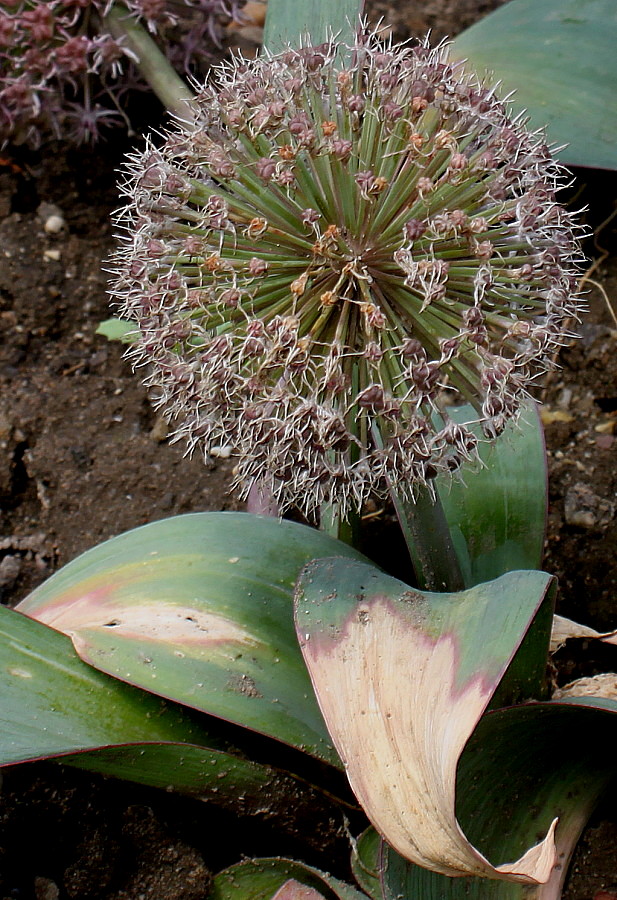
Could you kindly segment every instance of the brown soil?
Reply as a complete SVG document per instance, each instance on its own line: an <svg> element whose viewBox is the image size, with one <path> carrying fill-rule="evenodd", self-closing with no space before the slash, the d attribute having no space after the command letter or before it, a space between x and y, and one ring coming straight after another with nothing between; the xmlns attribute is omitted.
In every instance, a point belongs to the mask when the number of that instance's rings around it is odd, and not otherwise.
<svg viewBox="0 0 617 900"><path fill-rule="evenodd" d="M94 334L98 323L109 316L102 265L113 245L108 217L118 202L114 173L132 141L116 138L114 143L79 151L57 144L35 154L17 148L0 169L0 601L12 605L63 564L107 537L155 519L189 511L240 508L228 491L232 464L224 460L207 469L199 458L184 459L182 446L172 446L143 389L122 357L122 347ZM330 836L322 850L304 848L297 837L271 824L256 830L230 812L212 812L204 804L43 764L6 771L0 809L0 898L127 900L206 897L210 874L246 854L301 856L346 878L346 848L342 827ZM617 626L616 592L617 484L617 326L604 294L614 297L617 279L615 220L604 222L614 210L615 176L577 172L578 205L589 205L588 221L597 237L586 246L589 256L600 261L588 282L590 309L581 328L582 340L560 355L560 368L544 389L550 469L550 511L545 567L560 577L560 612L604 631ZM566 900L591 900L597 890L617 888L617 825L608 800L582 839L572 869ZM436 38L453 33L500 3L476 0L394 4L377 0L369 6L372 17L384 16L399 38L431 28ZM617 666L614 651L578 644L559 653L559 681ZM67 223L59 233L45 232L52 203Z"/></svg>

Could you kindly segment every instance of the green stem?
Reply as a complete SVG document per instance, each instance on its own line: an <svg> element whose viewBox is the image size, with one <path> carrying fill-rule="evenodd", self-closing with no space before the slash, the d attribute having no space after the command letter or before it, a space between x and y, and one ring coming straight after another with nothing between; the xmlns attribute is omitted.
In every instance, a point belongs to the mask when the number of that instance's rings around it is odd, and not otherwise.
<svg viewBox="0 0 617 900"><path fill-rule="evenodd" d="M404 501L391 485L389 491L420 589L437 592L454 592L464 589L465 585L447 521L437 492L433 492L426 486L418 485L415 491L415 498L413 502ZM371 431L376 444L384 446L378 426L373 424Z"/></svg>
<svg viewBox="0 0 617 900"><path fill-rule="evenodd" d="M359 513L353 509L348 515L347 519L343 520L340 514L340 510L336 505L323 503L320 507L319 529L343 542L353 547L358 547L360 536L360 528L361 522Z"/></svg>
<svg viewBox="0 0 617 900"><path fill-rule="evenodd" d="M194 116L192 104L194 97L192 92L175 71L163 53L141 25L132 18L127 8L115 3L104 18L104 23L114 37L118 39L122 38L124 45L138 57L138 67L141 74L170 113L185 121L193 122Z"/></svg>
<svg viewBox="0 0 617 900"><path fill-rule="evenodd" d="M390 488L390 495L408 548L419 588L424 590L440 592L453 592L463 590L465 585L441 501L436 493L433 497L428 487L418 486L414 502L405 502Z"/></svg>

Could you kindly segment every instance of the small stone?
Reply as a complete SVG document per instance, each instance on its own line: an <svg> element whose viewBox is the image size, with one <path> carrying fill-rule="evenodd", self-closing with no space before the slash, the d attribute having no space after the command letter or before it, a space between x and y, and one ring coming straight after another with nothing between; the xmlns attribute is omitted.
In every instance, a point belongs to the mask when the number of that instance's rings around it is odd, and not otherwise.
<svg viewBox="0 0 617 900"><path fill-rule="evenodd" d="M599 434L597 437L595 442L597 447L602 450L608 450L612 448L614 444L616 439L613 434Z"/></svg>
<svg viewBox="0 0 617 900"><path fill-rule="evenodd" d="M209 454L213 457L223 459L228 459L231 455L233 449L231 445L214 445L209 450Z"/></svg>
<svg viewBox="0 0 617 900"><path fill-rule="evenodd" d="M149 434L149 435L155 442L162 443L169 437L169 427L167 421L162 416L158 416Z"/></svg>
<svg viewBox="0 0 617 900"><path fill-rule="evenodd" d="M46 260L55 261L59 261L61 257L61 252L57 249L49 249L44 251L43 255Z"/></svg>
<svg viewBox="0 0 617 900"><path fill-rule="evenodd" d="M21 561L20 557L13 555L6 555L0 563L0 589L8 589L12 588L20 573L21 569Z"/></svg>
<svg viewBox="0 0 617 900"><path fill-rule="evenodd" d="M541 422L546 426L557 422L560 423L569 423L574 421L574 417L570 414L562 410L553 410L547 407L543 407L540 411Z"/></svg>
<svg viewBox="0 0 617 900"><path fill-rule="evenodd" d="M557 405L561 410L566 410L570 407L572 399L573 393L572 389L568 387L564 387L560 393L557 401Z"/></svg>
<svg viewBox="0 0 617 900"><path fill-rule="evenodd" d="M44 227L45 232L49 234L58 234L66 227L66 223L63 217L58 215L51 215L45 220Z"/></svg>
<svg viewBox="0 0 617 900"><path fill-rule="evenodd" d="M600 531L610 524L615 515L616 508L614 503L597 495L585 484L577 482L568 491L565 498L564 507L565 521L569 525L593 531Z"/></svg>
<svg viewBox="0 0 617 900"><path fill-rule="evenodd" d="M58 900L59 894L59 888L52 880L38 875L34 880L34 888L36 900Z"/></svg>
<svg viewBox="0 0 617 900"><path fill-rule="evenodd" d="M617 429L617 418L613 417L600 423L594 427L594 431L600 434L605 435L613 435Z"/></svg>

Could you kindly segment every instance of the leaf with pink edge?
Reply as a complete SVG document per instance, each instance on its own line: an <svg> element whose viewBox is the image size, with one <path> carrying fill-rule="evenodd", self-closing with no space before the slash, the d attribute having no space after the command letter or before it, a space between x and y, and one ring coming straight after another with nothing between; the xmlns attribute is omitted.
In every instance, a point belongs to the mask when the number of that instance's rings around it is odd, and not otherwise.
<svg viewBox="0 0 617 900"><path fill-rule="evenodd" d="M555 860L552 822L545 837L516 861L494 866L466 838L455 816L455 785L458 760L537 615L542 615L547 645L553 578L541 572L511 572L492 582L450 595L419 592L363 563L331 559L309 563L300 578L296 593L296 626L304 657L325 719L355 793L373 825L402 856L448 876L474 875L535 885L549 879Z"/></svg>
<svg viewBox="0 0 617 900"><path fill-rule="evenodd" d="M366 900L366 895L347 884L306 864L283 858L265 858L247 860L232 866L215 876L208 900L276 900L340 900ZM313 894L305 895L299 893L300 888L310 889ZM280 894L283 889L287 893Z"/></svg>
<svg viewBox="0 0 617 900"><path fill-rule="evenodd" d="M614 750L617 740L617 702L595 698L532 704L490 712L481 720L462 754L457 776L457 816L470 839L488 857L513 858L548 829L555 815L559 820L555 835L557 863L546 883L534 886L476 878L450 878L427 870L407 861L384 843L382 880L384 900L403 897L407 900L559 900L570 859L581 832L597 802L614 778L617 771Z"/></svg>
<svg viewBox="0 0 617 900"><path fill-rule="evenodd" d="M80 657L103 672L148 691L262 733L303 750L331 764L340 765L315 700L294 632L292 609L293 585L299 571L310 559L334 554L357 559L361 556L345 544L306 526L240 513L198 513L167 519L130 531L98 546L68 564L18 605L19 610L69 635Z"/></svg>
<svg viewBox="0 0 617 900"><path fill-rule="evenodd" d="M276 794L276 786L284 781L287 789L300 796L312 790L292 777L229 752L227 744L214 728L210 730L185 709L97 671L80 660L66 636L15 611L0 606L0 767L40 759L60 759L65 763L158 787L169 787L192 795L219 797L243 794L254 801L265 793Z"/></svg>

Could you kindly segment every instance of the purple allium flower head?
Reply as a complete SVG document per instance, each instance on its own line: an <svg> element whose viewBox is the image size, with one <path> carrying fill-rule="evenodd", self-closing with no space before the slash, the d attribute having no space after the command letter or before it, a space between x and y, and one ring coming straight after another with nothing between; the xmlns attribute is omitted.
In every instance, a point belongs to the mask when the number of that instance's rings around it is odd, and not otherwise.
<svg viewBox="0 0 617 900"><path fill-rule="evenodd" d="M46 137L68 137L78 141L97 140L101 127L128 123L122 112L121 95L130 87L143 87L134 65L137 59L124 40L114 38L107 27L105 17L115 0L0 0L0 144L9 139L38 143ZM171 61L179 70L198 75L211 63L213 44L219 45L220 21L238 14L240 0L129 0L121 6L127 18L142 21Z"/></svg>
<svg viewBox="0 0 617 900"><path fill-rule="evenodd" d="M576 288L579 247L571 217L554 200L562 177L540 134L530 134L488 87L448 60L445 47L381 45L374 35L361 35L343 67L335 43L230 64L197 95L195 128L175 125L159 149L153 144L130 161L126 190L130 202L117 218L123 245L116 255L113 294L123 316L137 323L141 336L130 352L136 365L148 365L148 382L158 387L161 404L190 448L232 443L237 454L238 482L245 494L255 480L266 479L282 508L295 504L308 513L324 502L338 503L344 513L389 484L404 496L477 455L477 439L470 427L448 418L448 403L468 401L487 438L497 436L517 413L530 385L566 338L565 325L579 310Z"/></svg>

